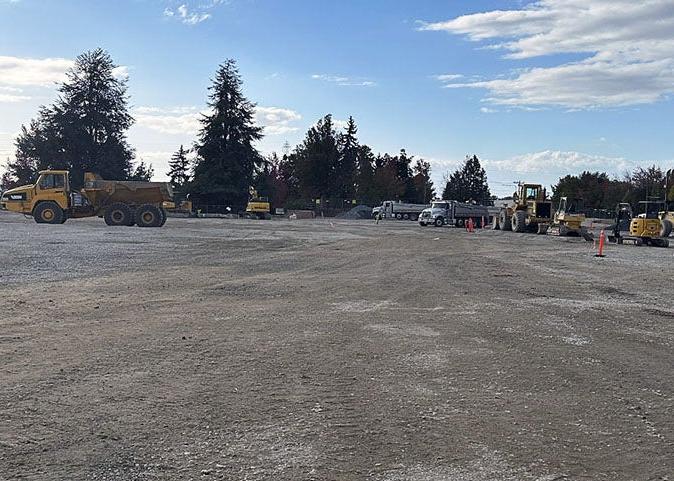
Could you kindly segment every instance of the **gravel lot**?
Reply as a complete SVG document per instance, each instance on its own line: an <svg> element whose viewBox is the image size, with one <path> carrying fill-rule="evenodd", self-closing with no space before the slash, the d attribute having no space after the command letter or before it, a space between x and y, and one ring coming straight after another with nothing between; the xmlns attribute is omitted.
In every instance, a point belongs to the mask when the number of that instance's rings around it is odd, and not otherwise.
<svg viewBox="0 0 674 481"><path fill-rule="evenodd" d="M71 480L150 480L165 479L433 481L674 480L674 300L673 293L674 249L609 245L605 259L595 259L591 244L575 239L486 231L473 234L450 228L422 228L412 223L356 221L243 221L208 219L170 219L164 229L109 228L99 219L71 221L61 226L38 225L20 216L0 212L0 282L0 479Z"/></svg>

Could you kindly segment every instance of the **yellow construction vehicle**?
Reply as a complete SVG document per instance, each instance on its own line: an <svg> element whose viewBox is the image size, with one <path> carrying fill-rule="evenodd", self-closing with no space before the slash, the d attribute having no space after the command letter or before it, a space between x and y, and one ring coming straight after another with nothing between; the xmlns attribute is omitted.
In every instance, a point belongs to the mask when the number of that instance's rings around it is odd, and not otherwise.
<svg viewBox="0 0 674 481"><path fill-rule="evenodd" d="M609 240L621 244L628 242L638 246L644 244L656 247L669 247L669 240L661 236L661 221L659 217L659 208L662 202L652 201L642 201L638 203L640 213L635 217L630 205L623 203L619 204L616 210L616 221L613 234L609 236ZM629 235L621 235L621 224L626 221L629 222Z"/></svg>
<svg viewBox="0 0 674 481"><path fill-rule="evenodd" d="M192 217L196 215L194 210L193 203L189 200L177 201L179 202L171 201L164 201L162 204L162 208L168 213L172 214L176 214L182 216Z"/></svg>
<svg viewBox="0 0 674 481"><path fill-rule="evenodd" d="M497 219L494 220L494 227L505 231L524 232L530 231L535 232L544 233L553 218L552 213L552 202L547 196L546 188L539 184L519 183L517 192L513 193L513 201L508 205L502 208ZM544 226L540 229L539 230L539 226Z"/></svg>
<svg viewBox="0 0 674 481"><path fill-rule="evenodd" d="M586 221L586 216L582 212L582 207L583 203L581 199L575 198L561 197L559 203L557 211L554 214L553 219L547 230L547 234L562 236L577 236L582 237L586 240L593 241L593 237L582 224ZM545 231L545 224L539 225L539 232Z"/></svg>
<svg viewBox="0 0 674 481"><path fill-rule="evenodd" d="M172 190L169 183L124 181L108 181L93 173L84 173L84 188L78 191L72 189L69 172L62 170L46 170L40 172L36 183L8 190L4 192L0 200L0 208L7 210L32 216L37 223L62 224L68 219L98 216L104 218L107 225L114 226L130 226L135 224L141 227L159 227L165 224L166 214L162 208L162 202L172 198Z"/></svg>
<svg viewBox="0 0 674 481"><path fill-rule="evenodd" d="M271 219L271 205L267 197L259 197L257 191L252 187L249 192L250 194L250 199L246 208L246 215L248 218L267 219Z"/></svg>

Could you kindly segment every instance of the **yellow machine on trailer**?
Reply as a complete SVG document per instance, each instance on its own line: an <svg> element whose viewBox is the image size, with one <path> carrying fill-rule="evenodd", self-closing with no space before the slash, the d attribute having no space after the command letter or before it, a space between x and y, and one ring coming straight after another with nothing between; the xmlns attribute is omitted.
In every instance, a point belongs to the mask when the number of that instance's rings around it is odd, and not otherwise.
<svg viewBox="0 0 674 481"><path fill-rule="evenodd" d="M104 218L107 225L118 226L162 227L166 220L166 215L161 203L172 199L172 190L169 183L126 181L108 181L93 173L84 173L84 187L80 191L72 190L69 171L60 170L46 170L40 172L36 183L11 189L3 193L0 204L3 209L32 216L37 223L62 224L69 219L98 216Z"/></svg>

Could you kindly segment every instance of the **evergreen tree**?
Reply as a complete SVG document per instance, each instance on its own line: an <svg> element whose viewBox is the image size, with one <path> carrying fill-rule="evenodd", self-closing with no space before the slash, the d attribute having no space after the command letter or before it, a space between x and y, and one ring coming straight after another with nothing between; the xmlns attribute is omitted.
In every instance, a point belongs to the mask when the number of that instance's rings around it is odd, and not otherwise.
<svg viewBox="0 0 674 481"><path fill-rule="evenodd" d="M336 195L343 199L352 199L355 195L355 186L357 167L359 152L359 145L357 137L358 130L354 118L350 116L344 133L339 136L339 155L336 166Z"/></svg>
<svg viewBox="0 0 674 481"><path fill-rule="evenodd" d="M375 161L375 166L373 180L373 188L375 203L378 204L385 200L400 200L405 193L406 187L405 181L398 176L399 160L397 157L392 157L388 154L378 155Z"/></svg>
<svg viewBox="0 0 674 481"><path fill-rule="evenodd" d="M485 170L481 167L478 157L474 155L472 156L467 156L464 165L456 171L447 179L443 195L443 199L448 200L455 200L464 202L469 201L473 201L484 204L491 203L491 194L489 189Z"/></svg>
<svg viewBox="0 0 674 481"><path fill-rule="evenodd" d="M14 187L18 185L8 170L6 170L0 177L0 191L4 191ZM7 159L7 165L11 162Z"/></svg>
<svg viewBox="0 0 674 481"><path fill-rule="evenodd" d="M336 173L336 166L338 162L339 156L336 134L334 129L331 115L327 115L322 119L320 119L316 125L310 128L303 143L294 152L295 171L299 182L299 188L301 196L306 199L320 199L321 208L324 207L326 198L337 194Z"/></svg>
<svg viewBox="0 0 674 481"><path fill-rule="evenodd" d="M408 156L405 149L401 149L400 153L395 159L397 177L402 183L404 187L403 193L401 195L403 200L409 202L414 202L416 195L416 189L414 184L412 166L413 156Z"/></svg>
<svg viewBox="0 0 674 481"><path fill-rule="evenodd" d="M414 202L418 203L427 204L433 200L435 196L435 190L430 175L430 163L420 159L416 163L414 169L414 175L413 179L416 195Z"/></svg>
<svg viewBox="0 0 674 481"><path fill-rule="evenodd" d="M18 170L33 165L36 169L55 168L71 170L71 184L76 188L82 185L84 172L91 171L109 179L128 179L132 173L134 153L127 143L126 132L134 121L128 111L128 103L126 79L115 77L114 72L116 66L107 52L99 48L78 56L73 67L67 74L67 81L58 88L59 95L53 106L41 108L36 119L28 127L24 126L16 141L16 154L17 162L10 166L10 171L17 179L22 175Z"/></svg>
<svg viewBox="0 0 674 481"><path fill-rule="evenodd" d="M136 165L133 172L129 178L129 180L135 181L150 182L154 174L154 170L151 164L146 165L144 161L142 161Z"/></svg>
<svg viewBox="0 0 674 481"><path fill-rule="evenodd" d="M172 185L176 189L180 190L184 189L190 180L190 173L191 163L188 157L189 150L185 150L182 144L177 152L173 154L169 163L169 169L168 176Z"/></svg>
<svg viewBox="0 0 674 481"><path fill-rule="evenodd" d="M240 209L246 206L256 167L261 164L262 158L253 144L263 137L262 129L254 124L254 105L242 95L242 81L235 61L230 59L219 67L210 90L208 106L212 112L201 120L202 125L195 148L197 158L191 190L201 201L210 204L229 206L236 209Z"/></svg>
<svg viewBox="0 0 674 481"><path fill-rule="evenodd" d="M374 190L374 164L375 158L370 147L366 145L359 145L357 152L357 157L356 164L357 168L356 177L356 196L360 202L370 205L375 205L377 200Z"/></svg>

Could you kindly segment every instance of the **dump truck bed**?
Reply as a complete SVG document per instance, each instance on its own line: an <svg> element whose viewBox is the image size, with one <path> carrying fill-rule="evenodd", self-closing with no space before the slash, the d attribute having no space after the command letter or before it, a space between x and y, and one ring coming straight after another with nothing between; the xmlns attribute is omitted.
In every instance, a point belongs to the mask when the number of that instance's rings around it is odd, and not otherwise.
<svg viewBox="0 0 674 481"><path fill-rule="evenodd" d="M152 204L159 206L164 202L172 199L172 190L170 184L163 182L119 181L109 181L93 175L87 174L82 192L86 197L91 205L98 210L114 203L124 203L130 205Z"/></svg>

